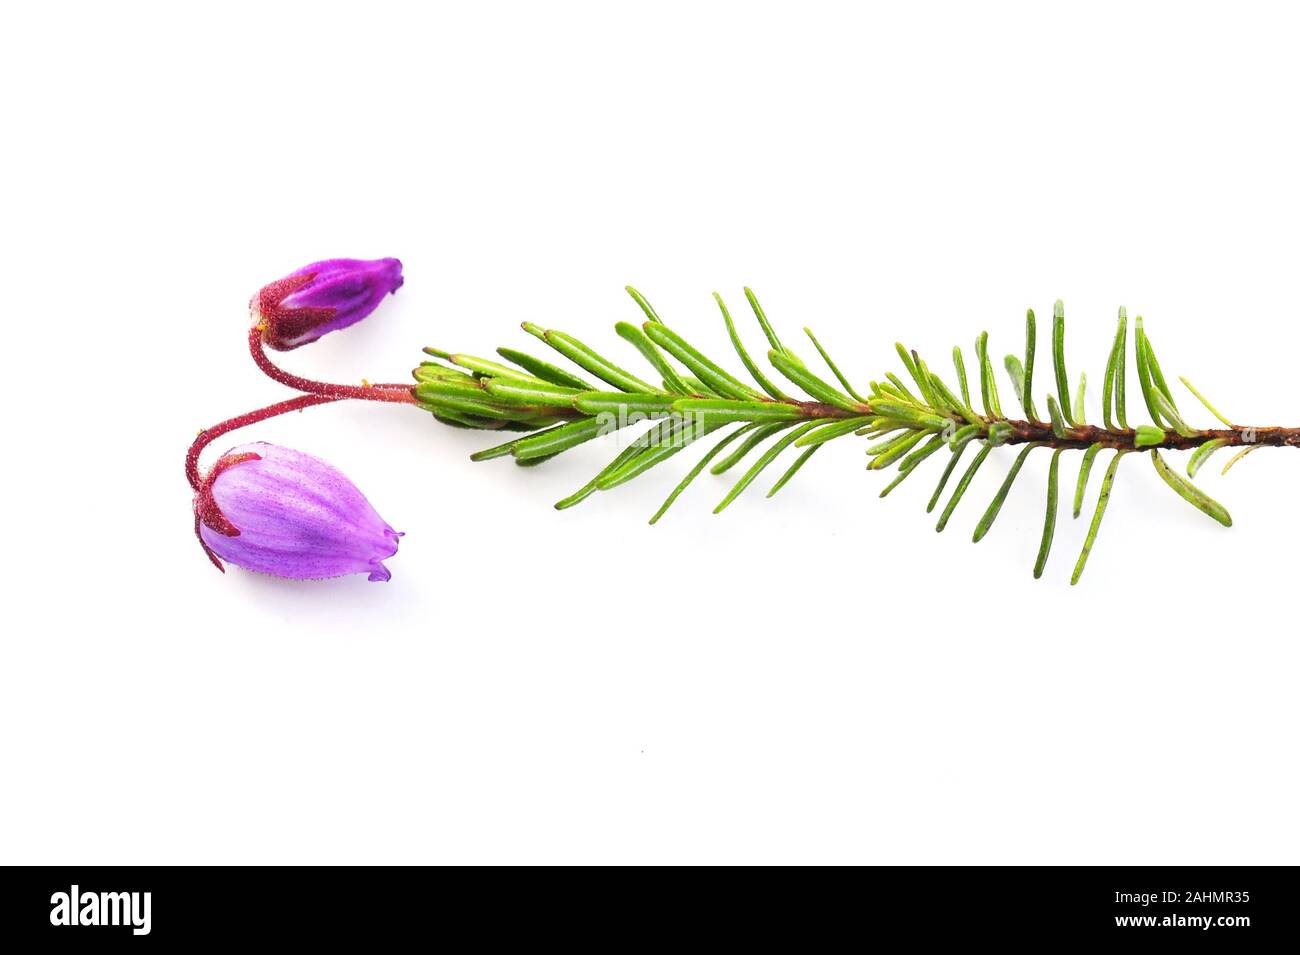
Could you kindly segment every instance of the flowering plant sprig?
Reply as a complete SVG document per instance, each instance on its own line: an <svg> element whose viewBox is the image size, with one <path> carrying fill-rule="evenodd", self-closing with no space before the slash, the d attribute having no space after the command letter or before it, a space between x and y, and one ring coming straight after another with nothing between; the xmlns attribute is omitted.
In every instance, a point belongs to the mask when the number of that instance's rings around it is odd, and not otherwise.
<svg viewBox="0 0 1300 955"><path fill-rule="evenodd" d="M766 373L746 349L723 299L714 293L732 345L754 384L735 376L665 324L642 294L628 287L646 321L617 323L615 330L651 367L650 381L631 372L572 336L525 322L522 328L568 361L573 371L514 348L497 349L499 361L431 348L413 373L415 385L333 386L287 374L271 363L261 345L294 347L367 315L384 293L350 292L346 301L362 303L342 322L334 315L310 314L302 320L284 318L281 309L316 308L310 279L281 294L286 285L269 286L249 341L254 360L270 377L305 394L204 433L226 430L289 410L338 400L355 399L414 405L453 427L524 432L471 456L476 462L510 456L521 466L535 466L603 434L647 424L594 478L554 505L562 510L640 476L702 438L725 431L669 494L649 523L655 524L705 468L719 475L746 461L747 467L714 510L723 511L787 450L800 452L767 492L770 498L786 485L823 444L853 435L870 439L868 469L898 468L895 478L879 493L884 498L934 454L946 453L948 459L926 510L935 510L968 449L977 449L943 506L936 530L944 530L981 466L997 447L1020 446L1004 480L974 528L976 543L989 532L1028 456L1039 447L1051 451L1043 529L1033 576L1041 576L1052 548L1058 511L1060 458L1067 451L1081 451L1072 515L1079 517L1095 459L1104 451L1113 452L1071 581L1077 584L1097 538L1123 457L1147 454L1160 477L1177 495L1222 526L1232 526L1227 510L1190 482L1209 457L1223 448L1239 448L1224 470L1258 447L1300 447L1300 428L1242 427L1226 419L1184 378L1182 382L1224 427L1193 429L1179 409L1139 316L1135 321L1133 350L1140 391L1152 423L1130 427L1127 418L1128 319L1122 307L1102 386L1102 426L1085 421L1086 375L1071 389L1065 361L1065 315L1061 301L1054 306L1050 344L1055 393L1046 396L1047 421L1039 413L1033 386L1038 338L1034 311L1027 312L1024 354L1007 356L1003 364L1024 417L1004 415L986 331L974 340L976 389L972 389L961 347L953 348L954 388L915 351L895 345L907 379L891 372L857 391L808 328L805 333L837 383L817 374L780 339L750 289L745 296L768 346ZM213 551L222 531L221 475L248 464L225 456L205 479L197 479L195 449L187 468L196 489L196 527ZM372 267L366 274L390 292L402 283L398 272ZM1191 451L1184 477L1170 466L1161 452ZM372 523L370 544L396 547L395 539ZM274 573L306 565L258 566L232 555L233 562ZM284 576L320 576L324 574L291 572Z"/></svg>
<svg viewBox="0 0 1300 955"><path fill-rule="evenodd" d="M248 334L249 351L256 365L274 380L303 393L298 396L227 420L201 431L186 454L185 473L193 490L194 533L214 565L224 571L223 560L252 570L294 579L315 579L365 571L373 582L390 578L382 561L396 553L399 534L381 519L365 497L341 472L319 458L261 442L224 453L206 473L200 473L199 459L206 446L227 433L285 413L343 400L361 400L414 405L412 388L401 384L352 386L315 381L286 373L269 360L265 346L285 351L314 341L324 335L362 320L403 284L401 264L396 258L371 261L340 259L314 263L262 288L249 303L253 324Z"/></svg>

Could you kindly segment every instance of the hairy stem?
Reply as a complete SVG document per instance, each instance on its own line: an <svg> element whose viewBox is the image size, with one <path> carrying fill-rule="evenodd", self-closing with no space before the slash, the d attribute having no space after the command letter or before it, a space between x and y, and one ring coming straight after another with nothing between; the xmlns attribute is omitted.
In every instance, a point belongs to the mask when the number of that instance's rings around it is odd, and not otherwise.
<svg viewBox="0 0 1300 955"><path fill-rule="evenodd" d="M1136 443L1136 430L1129 428L1108 429L1092 425L1067 426L1058 437L1050 423L1011 419L990 420L982 418L975 426L967 426L965 419L948 414L954 428L970 427L979 431L973 436L976 440L988 438L991 424L996 423L1003 434L998 443L1004 445L1017 445L1033 442L1052 449L1087 449L1096 445L1100 449L1130 451L1160 449L1175 451L1196 449L1212 441L1219 442L1218 446L1300 447L1300 428L1238 426L1233 428L1194 430L1185 435L1169 430L1161 442L1140 447ZM799 409L799 417L813 419L848 419L860 416L889 415L888 411L873 409L870 404L860 404L853 410L815 401L769 402L793 406Z"/></svg>
<svg viewBox="0 0 1300 955"><path fill-rule="evenodd" d="M1151 448L1173 450L1192 450L1212 441L1220 441L1222 446L1241 446L1300 447L1300 428L1264 427L1253 428L1245 427L1191 431L1187 436L1170 431L1160 443L1139 448L1135 442L1135 429L1110 430L1092 425L1078 426L1066 429L1063 437L1057 437L1049 425L1024 421L1006 421L1012 430L1003 444L1019 444L1029 442L1040 442L1045 446L1053 448L1087 448L1096 444L1106 449L1125 450L1147 450Z"/></svg>
<svg viewBox="0 0 1300 955"><path fill-rule="evenodd" d="M255 326L250 329L248 340L250 354L260 370L272 379L293 389L311 394L327 396L336 399L343 398L400 403L416 403L412 386L391 383L354 386L315 381L288 373L274 364L265 352L261 327Z"/></svg>
<svg viewBox="0 0 1300 955"><path fill-rule="evenodd" d="M225 434L238 429L276 416L321 404L330 403L341 399L329 396L308 394L300 396L231 418L200 432L188 450L185 460L185 471L187 479L194 490L199 491L201 484L198 463L202 451L213 441Z"/></svg>

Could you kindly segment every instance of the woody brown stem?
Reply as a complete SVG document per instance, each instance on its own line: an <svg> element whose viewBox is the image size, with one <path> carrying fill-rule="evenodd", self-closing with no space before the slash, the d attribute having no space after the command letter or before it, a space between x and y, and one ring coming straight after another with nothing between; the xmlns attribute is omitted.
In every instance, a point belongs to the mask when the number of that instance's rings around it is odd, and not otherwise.
<svg viewBox="0 0 1300 955"><path fill-rule="evenodd" d="M1193 450L1213 440L1222 441L1224 446L1300 447L1300 428L1266 427L1240 427L1198 430L1186 436L1166 430L1164 439L1157 444L1137 446L1135 429L1110 430L1092 425L1082 425L1066 429L1064 437L1058 437L1048 422L1007 419L995 419L1000 423L1009 426L1011 431L1000 443L1008 446L1034 442L1050 448L1085 448L1098 444L1107 449L1130 451L1161 450ZM873 414L869 404L861 404L856 412L815 401L795 402L806 418L842 419ZM966 419L948 415L958 428L966 424ZM985 436L992 421L983 420Z"/></svg>
<svg viewBox="0 0 1300 955"><path fill-rule="evenodd" d="M1139 447L1136 443L1136 432L1132 429L1111 431L1097 426L1087 425L1066 429L1066 438L1059 438L1047 423L1011 420L1004 422L1012 428L1012 432L1003 443L1009 445L1037 441L1050 448L1085 448L1098 443L1104 448L1119 450L1192 450L1213 440L1222 440L1225 446L1239 446L1300 447L1300 428L1265 427L1249 428L1245 427L1201 430L1185 436L1169 430L1161 443Z"/></svg>

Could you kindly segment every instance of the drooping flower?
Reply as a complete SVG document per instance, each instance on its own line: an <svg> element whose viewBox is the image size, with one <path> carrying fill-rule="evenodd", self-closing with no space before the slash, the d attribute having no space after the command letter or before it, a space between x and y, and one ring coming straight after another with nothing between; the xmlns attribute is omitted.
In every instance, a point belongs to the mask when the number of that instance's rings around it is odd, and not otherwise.
<svg viewBox="0 0 1300 955"><path fill-rule="evenodd" d="M371 581L388 581L390 573L381 561L397 553L399 533L386 523L350 479L325 461L298 451L262 442L237 447L221 457L202 482L194 502L197 535L219 568L219 558L250 570L293 579L317 579L367 572Z"/></svg>
<svg viewBox="0 0 1300 955"><path fill-rule="evenodd" d="M376 260L337 259L312 263L262 288L249 302L254 324L264 326L263 339L272 349L287 351L315 341L327 333L352 325L369 315L380 303L386 294L393 293L403 284L402 265L396 257Z"/></svg>

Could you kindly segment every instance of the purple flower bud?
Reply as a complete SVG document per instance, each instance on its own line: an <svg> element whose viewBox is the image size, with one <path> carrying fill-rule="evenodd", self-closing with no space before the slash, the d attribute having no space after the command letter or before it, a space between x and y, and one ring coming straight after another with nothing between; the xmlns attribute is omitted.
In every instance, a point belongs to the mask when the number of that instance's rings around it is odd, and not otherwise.
<svg viewBox="0 0 1300 955"><path fill-rule="evenodd" d="M272 349L286 351L314 341L328 333L354 324L374 311L386 294L395 292L403 283L401 262L396 257L376 260L335 259L312 263L261 289L249 303L255 325L265 325L263 339Z"/></svg>
<svg viewBox="0 0 1300 955"><path fill-rule="evenodd" d="M220 568L217 557L250 570L293 579L317 579L366 572L370 581L388 581L390 573L381 561L396 554L399 535L376 512L354 483L327 462L298 451L260 442L237 447L221 457L203 481L193 503L199 540Z"/></svg>

